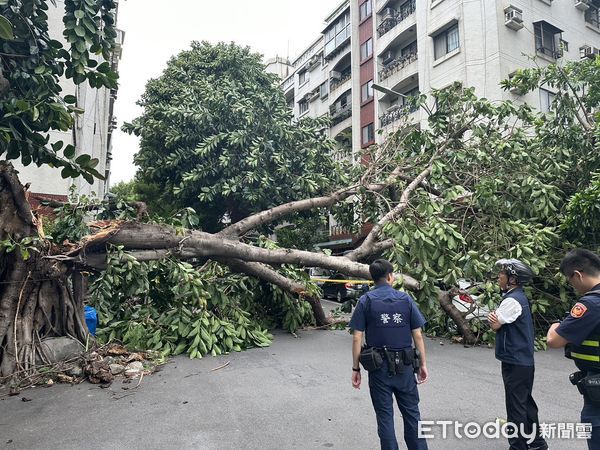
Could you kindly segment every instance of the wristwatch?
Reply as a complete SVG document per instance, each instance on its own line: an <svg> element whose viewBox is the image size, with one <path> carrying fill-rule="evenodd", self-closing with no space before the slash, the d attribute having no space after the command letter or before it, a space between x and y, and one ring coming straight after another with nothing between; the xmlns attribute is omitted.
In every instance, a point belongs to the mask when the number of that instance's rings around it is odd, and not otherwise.
<svg viewBox="0 0 600 450"><path fill-rule="evenodd" d="M354 368L353 366L352 370L356 372L360 372L360 368Z"/></svg>

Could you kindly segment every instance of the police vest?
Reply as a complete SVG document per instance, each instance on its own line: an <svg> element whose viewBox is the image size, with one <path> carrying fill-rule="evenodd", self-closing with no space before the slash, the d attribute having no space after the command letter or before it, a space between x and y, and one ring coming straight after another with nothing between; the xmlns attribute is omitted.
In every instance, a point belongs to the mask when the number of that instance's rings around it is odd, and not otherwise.
<svg viewBox="0 0 600 450"><path fill-rule="evenodd" d="M391 350L401 350L412 346L412 330L410 321L412 310L412 303L407 295L394 290L389 297L381 298L373 298L367 293L366 312L366 335L367 345L376 348L387 348Z"/></svg>
<svg viewBox="0 0 600 450"><path fill-rule="evenodd" d="M598 325L594 330L580 345L571 344L567 344L565 348L565 355L566 357L574 360L576 367L580 370L586 371L591 370L600 372L600 321ZM584 296L593 295L600 297L600 290L588 291Z"/></svg>

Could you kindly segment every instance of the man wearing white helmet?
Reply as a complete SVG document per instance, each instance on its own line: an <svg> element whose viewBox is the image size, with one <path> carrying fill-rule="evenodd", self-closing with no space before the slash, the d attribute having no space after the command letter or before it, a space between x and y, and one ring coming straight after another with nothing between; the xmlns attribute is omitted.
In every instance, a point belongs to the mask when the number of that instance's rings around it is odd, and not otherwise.
<svg viewBox="0 0 600 450"><path fill-rule="evenodd" d="M537 406L532 396L534 376L534 331L532 315L528 299L522 287L533 279L533 272L527 265L517 259L503 259L496 262L498 273L498 284L503 294L501 303L495 312L489 313L488 320L491 327L496 333L496 357L502 363L502 374L505 390L505 399L508 422L518 428L510 430L512 437L509 438L510 450L547 449L548 445L540 435ZM525 436L531 436L533 431L537 437L529 444Z"/></svg>

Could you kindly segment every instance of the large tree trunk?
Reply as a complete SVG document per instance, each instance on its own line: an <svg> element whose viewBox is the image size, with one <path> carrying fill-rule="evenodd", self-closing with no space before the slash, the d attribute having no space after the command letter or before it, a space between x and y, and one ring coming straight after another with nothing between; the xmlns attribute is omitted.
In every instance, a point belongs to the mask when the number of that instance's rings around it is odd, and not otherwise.
<svg viewBox="0 0 600 450"><path fill-rule="evenodd" d="M81 341L85 341L87 331L84 323L83 310L83 301L85 284L78 273L74 283L69 282L70 271L64 263L43 258L48 250L47 244L37 245L38 251L29 249L29 257L23 250L25 246L16 245L10 252L5 245L0 245L0 377L6 377L17 372L26 375L36 363L45 359L40 343L45 337L68 336ZM18 244L26 237L39 238L37 222L32 213L24 191L11 165L0 162L0 242ZM77 287L77 295L73 295L71 284Z"/></svg>
<svg viewBox="0 0 600 450"><path fill-rule="evenodd" d="M86 269L101 270L106 267L106 255L109 245L119 245L142 262L173 256L183 259L212 259L227 265L233 270L260 278L308 301L312 308L317 324L321 326L331 323L331 319L326 317L319 298L310 296L303 285L278 273L274 267L283 264L324 267L349 275L365 278L369 277L368 265L358 262L363 258L393 247L393 240L379 241L379 233L385 224L401 213L408 203L408 196L426 177L430 169L426 169L404 190L400 204L379 221L359 248L345 257L336 257L318 253L287 249L265 249L243 242L242 235L251 229L296 211L335 203L349 197L356 187L338 191L328 196L282 205L249 217L216 234L190 230L183 235L166 225L114 221L94 234L83 239L79 248L67 254L50 255L50 246L44 241L16 173L10 164L0 162L0 242L21 243L24 238L40 238L29 257L17 246L9 253L5 245L0 245L0 377L18 373L27 373L37 361L45 359L40 343L46 337L68 336L82 342L88 337L83 315L83 301L87 288L87 281L80 273ZM476 340L447 296L441 295L439 300L442 307L456 322L468 343ZM406 275L398 274L408 290L419 290L418 281ZM384 183L371 186L373 190L385 187Z"/></svg>

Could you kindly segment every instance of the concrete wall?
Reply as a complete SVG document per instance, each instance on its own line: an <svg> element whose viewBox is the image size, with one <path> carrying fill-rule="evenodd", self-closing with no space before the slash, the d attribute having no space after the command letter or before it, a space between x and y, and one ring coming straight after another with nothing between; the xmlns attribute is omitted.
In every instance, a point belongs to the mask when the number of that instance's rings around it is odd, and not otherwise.
<svg viewBox="0 0 600 450"><path fill-rule="evenodd" d="M73 94L78 98L77 106L85 110L83 114L76 116L73 130L67 132L53 131L49 133L51 137L50 142L63 141L64 145L71 144L76 147L76 156L87 154L100 161L96 169L102 175L110 172L109 152L111 151L110 142L110 135L112 131L112 101L110 92L107 88L93 89L86 83L76 86L71 80L61 79L62 95ZM89 195L94 193L101 198L108 189L107 181L95 179L91 185L82 178L73 179L63 179L60 174L60 169L54 169L46 166L37 168L34 164L24 167L18 162L14 162L23 183L31 183L30 191L35 193L59 195L67 195L70 186L74 183L77 193ZM64 8L62 3L58 3L56 7L49 3L49 30L51 37L62 42L64 47L69 48L62 35ZM119 32L119 38L123 39L124 34ZM115 66L118 58L113 62ZM100 56L99 62L103 61Z"/></svg>

